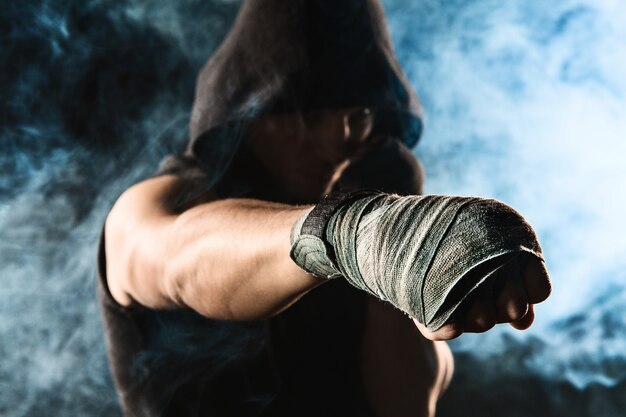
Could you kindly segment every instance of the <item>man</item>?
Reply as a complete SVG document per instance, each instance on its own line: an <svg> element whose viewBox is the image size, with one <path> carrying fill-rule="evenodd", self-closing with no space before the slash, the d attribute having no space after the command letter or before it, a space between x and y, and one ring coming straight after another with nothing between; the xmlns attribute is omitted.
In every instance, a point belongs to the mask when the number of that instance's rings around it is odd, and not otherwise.
<svg viewBox="0 0 626 417"><path fill-rule="evenodd" d="M379 1L250 0L244 4L231 32L199 75L187 153L167 158L155 176L132 187L117 200L106 221L99 255L100 291L114 377L125 415L217 416L278 415L331 416L433 416L436 403L452 375L452 356L444 341L465 332L485 332L497 322L507 322L520 329L530 326L534 317L532 305L547 298L551 287L532 230L527 231L522 218L495 201L421 197L423 175L419 163L409 150L421 135L421 107L395 59ZM451 262L462 250L458 242L472 253L498 240L504 250L487 253L457 278L450 271L471 255ZM490 219L476 227L466 227L475 217ZM480 246L468 244L477 235ZM486 216L473 215L475 206Z"/></svg>

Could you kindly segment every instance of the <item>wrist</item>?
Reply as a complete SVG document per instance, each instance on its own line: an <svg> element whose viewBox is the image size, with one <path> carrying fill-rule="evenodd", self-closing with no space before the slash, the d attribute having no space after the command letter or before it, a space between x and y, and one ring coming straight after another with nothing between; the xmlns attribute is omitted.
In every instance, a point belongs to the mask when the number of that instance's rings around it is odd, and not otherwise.
<svg viewBox="0 0 626 417"><path fill-rule="evenodd" d="M342 275L336 261L336 257L332 243L327 240L327 228L332 217L340 208L366 196L374 194L380 194L380 192L371 190L358 190L349 192L341 191L334 192L326 196L315 206L307 211L294 223L291 233L291 249L290 256L298 266L317 277L329 279L338 277Z"/></svg>

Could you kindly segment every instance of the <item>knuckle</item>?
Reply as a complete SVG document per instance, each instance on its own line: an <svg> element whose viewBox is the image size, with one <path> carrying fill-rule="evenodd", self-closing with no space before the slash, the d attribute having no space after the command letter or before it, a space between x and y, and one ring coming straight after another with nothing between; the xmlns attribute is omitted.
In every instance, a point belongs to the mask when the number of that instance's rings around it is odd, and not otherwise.
<svg viewBox="0 0 626 417"><path fill-rule="evenodd" d="M515 321L520 319L524 317L528 310L528 304L523 300L516 300L512 302L508 309L508 316L507 318L511 321Z"/></svg>
<svg viewBox="0 0 626 417"><path fill-rule="evenodd" d="M487 313L482 313L477 316L475 322L475 327L477 331L481 332L485 332L489 330L495 326L496 322L495 315Z"/></svg>

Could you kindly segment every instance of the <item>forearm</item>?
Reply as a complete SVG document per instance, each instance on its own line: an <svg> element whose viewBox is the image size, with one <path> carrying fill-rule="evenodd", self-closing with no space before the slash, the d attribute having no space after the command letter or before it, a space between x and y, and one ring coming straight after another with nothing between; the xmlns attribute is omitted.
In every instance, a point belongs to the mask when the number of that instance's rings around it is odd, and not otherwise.
<svg viewBox="0 0 626 417"><path fill-rule="evenodd" d="M168 250L172 255L165 268L164 272L165 280L174 286L169 291L177 303L194 309L205 315L216 318L242 320L258 319L278 313L321 282L300 269L289 257L290 246L289 237L292 225L307 209L255 200L231 199L217 201L192 208L181 215L174 221L168 241Z"/></svg>
<svg viewBox="0 0 626 417"><path fill-rule="evenodd" d="M112 295L122 304L128 305L134 302L152 308L189 307L208 317L219 319L248 320L258 319L278 313L321 282L300 269L289 257L290 244L289 237L292 224L306 211L307 207L297 207L255 200L239 199L217 200L197 205L180 213L168 213L163 203L180 184L180 180L174 177L159 177L129 189L118 201L107 219L106 230L107 274Z"/></svg>

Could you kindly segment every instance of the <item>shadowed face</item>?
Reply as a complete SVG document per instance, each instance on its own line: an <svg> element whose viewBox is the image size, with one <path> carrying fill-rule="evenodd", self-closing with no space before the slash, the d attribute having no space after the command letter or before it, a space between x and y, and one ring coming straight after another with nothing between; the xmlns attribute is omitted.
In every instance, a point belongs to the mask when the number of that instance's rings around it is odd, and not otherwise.
<svg viewBox="0 0 626 417"><path fill-rule="evenodd" d="M372 115L368 109L342 109L313 111L302 114L297 113L272 115L264 117L252 123L248 135L247 144L271 177L273 183L292 198L307 201L314 200L329 191L351 160L370 147L376 139L370 136L372 129Z"/></svg>

